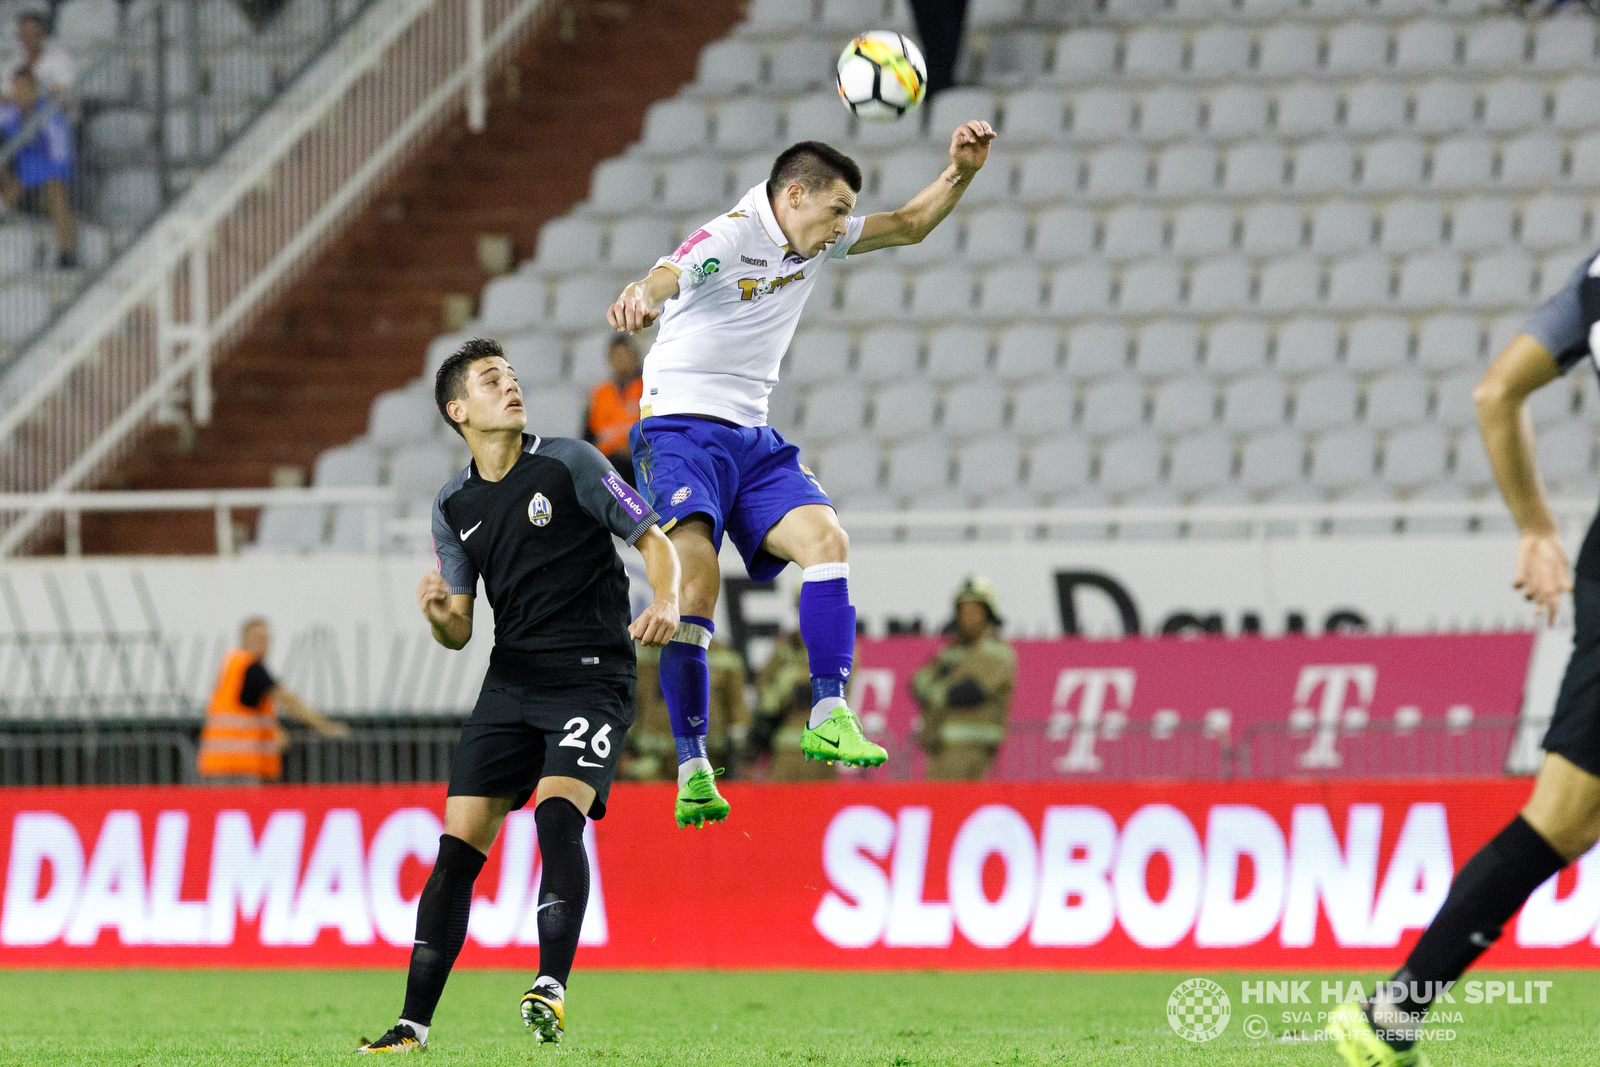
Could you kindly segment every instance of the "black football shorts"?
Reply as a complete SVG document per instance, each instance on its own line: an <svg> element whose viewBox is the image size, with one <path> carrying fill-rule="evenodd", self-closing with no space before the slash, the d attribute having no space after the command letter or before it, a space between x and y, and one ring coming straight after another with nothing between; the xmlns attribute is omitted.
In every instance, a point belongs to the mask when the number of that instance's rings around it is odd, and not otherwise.
<svg viewBox="0 0 1600 1067"><path fill-rule="evenodd" d="M1541 745L1545 751L1559 754L1588 773L1600 776L1600 579L1584 577L1581 570L1574 577L1575 631L1573 652L1562 681L1552 719Z"/></svg>
<svg viewBox="0 0 1600 1067"><path fill-rule="evenodd" d="M528 684L506 684L491 670L454 754L448 796L515 796L514 810L527 804L542 777L563 776L581 780L597 791L588 817L602 819L627 730L635 719L635 678L615 675Z"/></svg>

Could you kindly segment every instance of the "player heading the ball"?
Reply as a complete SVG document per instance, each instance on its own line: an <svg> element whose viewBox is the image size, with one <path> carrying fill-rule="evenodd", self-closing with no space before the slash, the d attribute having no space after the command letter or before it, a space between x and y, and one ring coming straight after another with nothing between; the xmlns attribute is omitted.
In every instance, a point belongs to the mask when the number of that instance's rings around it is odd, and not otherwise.
<svg viewBox="0 0 1600 1067"><path fill-rule="evenodd" d="M791 561L803 568L798 617L812 676L813 708L801 744L807 758L867 767L884 763L886 751L866 738L844 697L855 642L855 612L848 593L848 540L825 491L793 446L767 424L768 398L802 312L818 278L833 260L890 246L919 243L950 213L986 160L995 132L987 122L971 121L954 130L950 140L950 166L898 211L852 216L862 179L858 164L829 145L808 140L778 155L768 180L750 189L733 209L698 228L644 278L627 286L606 314L613 328L636 333L660 319L659 335L645 362L640 420L630 436L638 484L676 548L683 565L682 622L660 656L660 676L677 745L680 786L674 812L680 827L723 821L730 810L717 788L705 748L709 702L707 654L720 584L718 553L725 534L731 538L755 581L770 580Z"/></svg>

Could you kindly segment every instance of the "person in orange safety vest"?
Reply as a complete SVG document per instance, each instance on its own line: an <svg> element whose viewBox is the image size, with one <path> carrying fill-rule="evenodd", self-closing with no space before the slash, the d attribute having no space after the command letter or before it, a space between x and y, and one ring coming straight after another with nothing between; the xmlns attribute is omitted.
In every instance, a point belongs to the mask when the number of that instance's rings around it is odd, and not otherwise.
<svg viewBox="0 0 1600 1067"><path fill-rule="evenodd" d="M592 389L584 430L584 439L593 444L609 459L621 477L633 486L635 477L628 434L639 419L642 390L642 360L627 334L615 334L610 345L607 356L614 376Z"/></svg>
<svg viewBox="0 0 1600 1067"><path fill-rule="evenodd" d="M288 743L288 735L278 724L276 710L279 704L290 717L327 737L347 737L349 728L315 712L291 692L279 685L266 670L263 662L270 644L271 631L263 618L251 618L242 625L240 647L227 653L206 713L198 757L198 773L206 783L224 785L259 784L281 777L281 755Z"/></svg>

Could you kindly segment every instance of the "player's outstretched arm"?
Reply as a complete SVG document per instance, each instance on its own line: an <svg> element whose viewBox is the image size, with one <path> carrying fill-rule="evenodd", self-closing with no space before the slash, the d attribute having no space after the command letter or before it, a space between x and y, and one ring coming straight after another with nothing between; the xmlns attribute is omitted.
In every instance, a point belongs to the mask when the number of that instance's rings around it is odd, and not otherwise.
<svg viewBox="0 0 1600 1067"><path fill-rule="evenodd" d="M417 597L424 615L430 623L435 640L451 650L458 650L467 644L472 634L473 596L465 594L452 594L449 586L437 570L426 574L418 586Z"/></svg>
<svg viewBox="0 0 1600 1067"><path fill-rule="evenodd" d="M612 328L620 332L636 333L650 326L661 313L659 305L679 292L678 274L670 267L657 266L644 279L628 284L607 312L607 321Z"/></svg>
<svg viewBox="0 0 1600 1067"><path fill-rule="evenodd" d="M1552 353L1536 338L1526 333L1517 335L1495 359L1474 392L1476 412L1486 451L1501 491L1522 535L1518 551L1514 584L1553 624L1563 595L1571 590L1569 565L1555 518L1550 510L1537 465L1534 432L1524 401L1533 391L1559 377L1561 370Z"/></svg>
<svg viewBox="0 0 1600 1067"><path fill-rule="evenodd" d="M664 645L671 639L679 624L679 592L681 569L676 550L669 538L656 526L652 526L634 544L644 558L647 578L655 594L655 601L631 623L629 630L630 636L645 646L656 647Z"/></svg>
<svg viewBox="0 0 1600 1067"><path fill-rule="evenodd" d="M953 131L950 149L951 164L938 179L897 211L869 215L865 220L860 238L849 248L849 255L892 246L918 243L936 228L953 210L973 178L986 162L990 144L997 135L988 122L973 120Z"/></svg>

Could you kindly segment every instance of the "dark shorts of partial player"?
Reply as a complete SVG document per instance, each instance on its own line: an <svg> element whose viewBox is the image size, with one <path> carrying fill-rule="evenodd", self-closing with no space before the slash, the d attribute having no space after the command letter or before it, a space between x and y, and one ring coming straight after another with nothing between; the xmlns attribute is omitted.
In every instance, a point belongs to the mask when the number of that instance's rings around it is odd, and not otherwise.
<svg viewBox="0 0 1600 1067"><path fill-rule="evenodd" d="M790 511L807 504L833 505L813 474L799 462L799 450L771 427L742 427L716 420L691 416L653 416L635 424L630 437L638 487L661 518L661 528L668 533L675 524L693 515L704 515L713 525L713 545L719 549L725 532L734 543L752 579L764 581L774 578L788 563L762 550L761 544L768 531Z"/></svg>
<svg viewBox="0 0 1600 1067"><path fill-rule="evenodd" d="M542 778L552 776L573 777L595 788L596 795L588 817L603 819L610 788L637 707L634 677L613 675L537 684L508 684L491 671L455 751L448 796L515 796L513 810L525 806Z"/></svg>
<svg viewBox="0 0 1600 1067"><path fill-rule="evenodd" d="M1600 520L1591 530L1579 558L1574 578L1575 631L1573 652L1564 675L1552 719L1541 745L1545 751L1560 755L1588 773L1600 776L1600 572Z"/></svg>

